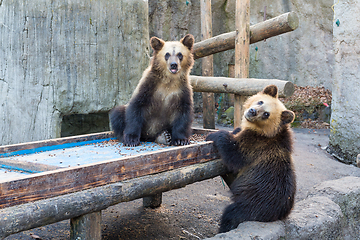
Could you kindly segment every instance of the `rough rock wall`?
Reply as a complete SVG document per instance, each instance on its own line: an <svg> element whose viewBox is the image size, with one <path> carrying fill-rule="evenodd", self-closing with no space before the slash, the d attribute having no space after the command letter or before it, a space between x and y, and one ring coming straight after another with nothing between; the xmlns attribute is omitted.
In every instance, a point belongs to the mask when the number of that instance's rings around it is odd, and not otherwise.
<svg viewBox="0 0 360 240"><path fill-rule="evenodd" d="M130 96L148 63L148 38L148 2L143 0L110 0L106 1L76 0L72 1L28 0L2 0L0 4L0 145L59 137L62 116L72 114L82 114L107 111L117 104L126 102Z"/></svg>
<svg viewBox="0 0 360 240"><path fill-rule="evenodd" d="M332 40L332 26L333 12L331 8L333 1L329 0L314 1L310 0L268 0L260 1L252 0L250 5L251 13L251 25L263 21L265 8L267 19L274 17L286 12L293 11L297 13L300 21L299 28L293 32L288 33L251 45L250 50L251 59L250 64L250 77L259 78L274 78L291 81L296 84L303 86L307 85L314 86L322 85L331 90L334 58ZM182 1L170 0L162 0L158 1L149 1L149 26L150 36L154 35L167 40L175 40L188 33L192 33L197 41L201 40L200 21L200 2L193 0ZM235 30L235 0L212 0L213 32L213 36ZM228 76L228 64L234 64L234 51L229 51L214 55L214 76ZM200 60L197 60L192 74L200 74ZM254 50L257 46L258 51Z"/></svg>
<svg viewBox="0 0 360 240"><path fill-rule="evenodd" d="M351 163L356 165L356 157L360 152L360 138L359 134L360 128L360 121L359 117L360 105L360 60L359 56L360 48L360 21L354 19L360 14L360 0L340 1L339 3L335 0L335 19L340 21L339 27L334 21L334 43L335 57L334 80L332 95L332 107L330 145L329 149L340 160L346 163Z"/></svg>

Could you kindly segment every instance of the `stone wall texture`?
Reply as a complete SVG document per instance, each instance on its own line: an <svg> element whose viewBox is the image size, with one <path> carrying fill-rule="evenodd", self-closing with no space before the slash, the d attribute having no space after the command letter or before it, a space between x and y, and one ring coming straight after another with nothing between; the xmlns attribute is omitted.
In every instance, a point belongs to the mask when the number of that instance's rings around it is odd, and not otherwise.
<svg viewBox="0 0 360 240"><path fill-rule="evenodd" d="M98 1L62 0L58 1L42 0L2 0L0 4L0 145L59 137L62 116L73 114L83 114L101 112L106 112L117 104L127 102L149 60L148 2L143 0L116 0Z"/></svg>
<svg viewBox="0 0 360 240"><path fill-rule="evenodd" d="M360 33L358 30L360 27L360 21L354 19L360 14L360 0L340 1L339 3L335 0L335 21L333 25L335 61L334 70L334 79L332 95L333 96L332 103L331 129L330 140L330 151L336 155L338 159L347 163L356 164L356 157L360 152L360 121L359 117L360 103L360 60L359 56L360 48ZM338 19L339 26L335 23Z"/></svg>
<svg viewBox="0 0 360 240"><path fill-rule="evenodd" d="M264 21L264 12L266 12L266 20L290 11L296 12L299 17L299 28L292 32L268 39L250 46L250 77L266 79L272 78L291 81L296 84L303 86L324 86L330 90L332 86L332 80L334 59L332 37L333 12L331 8L334 0L322 0L318 1L306 0L266 0L262 1L252 0L250 6L250 17L251 25ZM150 36L157 36L167 40L175 40L188 33L195 35L196 42L201 40L200 21L200 1L188 0L160 0L158 1L149 1L149 26ZM235 30L235 0L212 0L213 36ZM214 55L214 76L228 76L228 65L234 63L234 50ZM194 66L193 74L201 75L200 58Z"/></svg>

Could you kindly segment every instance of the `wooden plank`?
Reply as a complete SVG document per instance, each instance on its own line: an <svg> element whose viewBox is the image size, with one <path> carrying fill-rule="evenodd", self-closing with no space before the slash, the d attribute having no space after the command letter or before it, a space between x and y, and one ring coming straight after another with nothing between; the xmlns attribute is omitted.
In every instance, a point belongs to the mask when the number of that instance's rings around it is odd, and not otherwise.
<svg viewBox="0 0 360 240"><path fill-rule="evenodd" d="M137 199L178 188L180 188L192 183L212 178L222 174L226 174L227 170L220 159L216 159L205 163L196 164L189 166L165 172L147 176L132 179L119 183L115 183L104 186L52 198L37 201L3 209L0 209L0 238L6 237L12 234L71 218L75 218L82 215L92 212L100 211L118 203Z"/></svg>
<svg viewBox="0 0 360 240"><path fill-rule="evenodd" d="M250 42L250 0L236 0L236 4L235 15L236 16L235 23L236 30L235 45L235 78L249 78L249 70L250 52L249 48ZM247 97L241 95L235 94L234 109L234 128L240 127L242 117L244 112L243 105Z"/></svg>
<svg viewBox="0 0 360 240"><path fill-rule="evenodd" d="M82 166L56 170L42 173L39 173L6 182L0 182L0 209L6 207L12 206L42 199L70 193L121 181L141 176L162 172L197 163L209 161L218 157L210 141L198 144L176 147L166 150L161 150L150 153L102 162L94 164L90 164Z"/></svg>
<svg viewBox="0 0 360 240"><path fill-rule="evenodd" d="M45 149L43 150L48 150L51 148L45 148L58 145L64 145L64 147L72 147L77 146L83 144L88 144L87 141L92 141L100 139L110 138L113 137L113 132L109 131L108 132L98 133L83 135L68 137L37 141L32 142L15 144L3 146L0 146L0 157L4 157L19 154L26 154L33 153L34 150L38 151L40 147ZM65 145L68 144L68 146Z"/></svg>
<svg viewBox="0 0 360 240"><path fill-rule="evenodd" d="M203 127L207 129L215 129L215 100L214 93L210 92L202 92L203 112ZM211 0L200 0L201 18L201 35L202 35L201 39L204 40L208 39L212 37L212 19ZM209 55L202 59L202 76L213 76L213 55Z"/></svg>
<svg viewBox="0 0 360 240"><path fill-rule="evenodd" d="M62 167L48 165L44 164L27 162L23 161L14 160L4 159L0 158L0 166L1 168L10 169L27 172L30 173L35 173L54 170L61 168Z"/></svg>
<svg viewBox="0 0 360 240"><path fill-rule="evenodd" d="M299 24L299 18L295 12L289 12L281 15L277 17L258 23L254 25L250 26L250 44L251 44L276 36L295 30ZM226 33L195 43L193 49L194 59L196 59L211 55L217 53L235 48L235 43L236 31L231 31L233 32Z"/></svg>
<svg viewBox="0 0 360 240"><path fill-rule="evenodd" d="M279 90L279 97L288 97L292 95L294 91L294 85L292 82L275 79L264 79L242 78L213 77L208 77L196 76L192 75L190 78L193 91L198 92L203 92L226 93L231 93L246 96L250 96L255 94L263 90L263 88L270 84L273 84L277 86Z"/></svg>

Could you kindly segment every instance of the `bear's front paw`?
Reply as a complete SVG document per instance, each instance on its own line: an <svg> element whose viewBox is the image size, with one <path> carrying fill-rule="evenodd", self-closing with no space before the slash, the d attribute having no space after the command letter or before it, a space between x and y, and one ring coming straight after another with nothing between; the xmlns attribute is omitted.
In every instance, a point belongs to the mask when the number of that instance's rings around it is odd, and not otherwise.
<svg viewBox="0 0 360 240"><path fill-rule="evenodd" d="M190 141L187 139L175 139L174 142L173 140L171 145L177 146L181 146L190 144Z"/></svg>
<svg viewBox="0 0 360 240"><path fill-rule="evenodd" d="M123 143L125 146L134 147L139 145L140 143L140 137L134 134L124 134Z"/></svg>
<svg viewBox="0 0 360 240"><path fill-rule="evenodd" d="M213 141L215 146L219 145L220 144L227 144L230 140L232 138L233 134L227 131L223 130L219 130L219 131L212 133L211 133L206 137L206 141Z"/></svg>
<svg viewBox="0 0 360 240"><path fill-rule="evenodd" d="M159 144L170 145L171 143L171 134L167 131L166 130L164 131L158 135L156 139L155 138L155 142Z"/></svg>

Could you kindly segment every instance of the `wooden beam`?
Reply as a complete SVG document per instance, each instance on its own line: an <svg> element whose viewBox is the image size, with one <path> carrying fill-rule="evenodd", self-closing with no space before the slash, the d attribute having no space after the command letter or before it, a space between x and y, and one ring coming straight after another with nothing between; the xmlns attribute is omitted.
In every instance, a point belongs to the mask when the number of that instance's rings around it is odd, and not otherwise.
<svg viewBox="0 0 360 240"><path fill-rule="evenodd" d="M288 97L292 95L294 91L294 85L292 82L275 79L264 79L242 78L213 77L206 77L190 75L190 79L193 91L198 92L230 93L245 96L250 96L255 94L261 91L268 85L273 84L277 86L279 90L279 97Z"/></svg>
<svg viewBox="0 0 360 240"><path fill-rule="evenodd" d="M215 100L214 93L208 92L202 92L203 112L203 127L206 129L215 129ZM201 18L201 35L202 35L201 39L204 40L208 39L212 37L212 19L211 0L200 0ZM209 55L202 59L202 76L213 76L213 55Z"/></svg>
<svg viewBox="0 0 360 240"><path fill-rule="evenodd" d="M212 178L222 174L226 174L227 170L220 159L209 161L209 162L197 164L165 172L132 179L119 183L115 183L104 186L52 198L24 204L17 206L5 208L0 210L0 239L4 238L12 234L61 221L66 219L75 218L93 212L97 212L119 203L122 202L130 201L174 189L180 188L192 183Z"/></svg>
<svg viewBox="0 0 360 240"><path fill-rule="evenodd" d="M235 15L236 16L235 23L236 30L235 43L235 78L248 78L249 76L250 52L249 48L250 42L250 0L236 0L236 4ZM246 99L246 96L235 94L234 107L234 128L240 127L242 117L244 112L243 105Z"/></svg>
<svg viewBox="0 0 360 240"><path fill-rule="evenodd" d="M288 12L277 17L258 23L254 25L250 26L250 44L256 43L265 39L280 35L287 32L294 31L299 25L299 18L295 12ZM193 49L194 58L196 59L211 55L217 53L235 48L235 44L236 30L228 33L222 34L194 44L194 51Z"/></svg>

